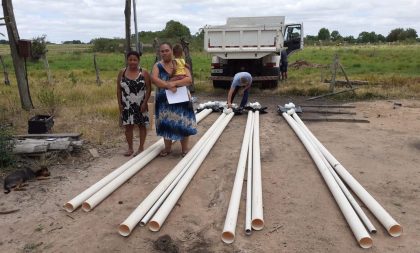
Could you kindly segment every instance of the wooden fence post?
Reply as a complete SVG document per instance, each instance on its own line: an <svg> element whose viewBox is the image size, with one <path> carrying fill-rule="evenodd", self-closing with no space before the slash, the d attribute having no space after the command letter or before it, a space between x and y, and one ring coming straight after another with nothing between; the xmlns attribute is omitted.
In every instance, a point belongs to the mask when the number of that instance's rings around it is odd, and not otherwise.
<svg viewBox="0 0 420 253"><path fill-rule="evenodd" d="M102 82L100 79L99 74L99 69L97 65L96 56L95 52L93 58L96 75L96 82L98 86L100 86Z"/></svg>
<svg viewBox="0 0 420 253"><path fill-rule="evenodd" d="M47 74L48 84L51 85L53 84L53 80L52 79L50 70L48 61L47 57L47 53L46 53L42 55L42 58L44 63L44 67L46 71Z"/></svg>
<svg viewBox="0 0 420 253"><path fill-rule="evenodd" d="M334 92L336 77L338 65L338 56L336 53L335 55L332 66L332 77L329 90L331 91L329 92Z"/></svg>

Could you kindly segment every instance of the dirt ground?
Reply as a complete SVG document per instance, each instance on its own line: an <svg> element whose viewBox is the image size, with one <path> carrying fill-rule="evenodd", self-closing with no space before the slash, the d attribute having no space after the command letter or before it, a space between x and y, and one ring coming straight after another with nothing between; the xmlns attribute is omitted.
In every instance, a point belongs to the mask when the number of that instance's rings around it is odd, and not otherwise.
<svg viewBox="0 0 420 253"><path fill-rule="evenodd" d="M122 153L126 150L122 130L120 136L121 146L113 149L99 149L100 159L86 158L87 151L73 155L50 168L52 175L50 180L31 182L27 191L0 194L0 211L20 209L13 213L0 215L0 252L165 252L155 249L154 243L160 236L169 235L180 252L375 252L420 252L420 100L401 100L402 106L395 106L393 101L380 101L348 103L356 106L354 118L368 119L371 123L317 122L306 122L313 132L348 170L383 206L403 227L403 236L396 238L390 237L382 226L366 208L362 206L378 230L372 237L374 245L369 251L360 248L320 174L304 147L284 120L276 111L277 105L286 103L289 99L274 97L253 97L252 101L257 100L268 107L268 113L260 116L261 158L265 228L247 237L244 232L245 200L245 188L239 212L235 243L228 245L223 243L220 238L232 188L246 121L246 114L234 117L213 148L159 232L151 232L145 227L137 227L129 237L122 237L117 232L117 227L153 189L160 181L181 159L180 145L175 143L173 152L167 157L155 159L105 200L91 212L87 213L79 209L70 214L62 209L63 204L128 160ZM218 117L218 113L213 113L198 125L199 134L191 138L192 145ZM153 131L149 131L146 143L147 147L158 139ZM216 98L198 97L200 103Z"/></svg>

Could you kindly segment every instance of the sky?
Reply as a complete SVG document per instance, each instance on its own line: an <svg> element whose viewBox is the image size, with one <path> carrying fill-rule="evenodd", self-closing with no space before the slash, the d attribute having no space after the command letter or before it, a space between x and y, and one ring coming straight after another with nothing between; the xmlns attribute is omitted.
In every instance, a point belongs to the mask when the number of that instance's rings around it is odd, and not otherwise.
<svg viewBox="0 0 420 253"><path fill-rule="evenodd" d="M167 21L172 20L178 21L190 28L191 33L194 34L205 25L224 25L227 17L266 16L285 16L286 23L303 23L305 35L317 35L320 28L327 28L331 32L336 30L343 36L352 36L357 37L362 31L373 32L387 36L392 29L399 28L414 28L420 37L420 0L400 0L396 1L384 0L295 0L291 1L277 0L166 0L153 1L136 0L138 31L159 31L164 29ZM124 0L12 0L17 25L21 39L31 39L45 34L49 42L60 43L64 41L77 40L88 42L92 39L101 37L110 38L117 37L121 38L125 37ZM6 26L0 26L0 31L7 37ZM132 25L132 32L134 35L134 25Z"/></svg>

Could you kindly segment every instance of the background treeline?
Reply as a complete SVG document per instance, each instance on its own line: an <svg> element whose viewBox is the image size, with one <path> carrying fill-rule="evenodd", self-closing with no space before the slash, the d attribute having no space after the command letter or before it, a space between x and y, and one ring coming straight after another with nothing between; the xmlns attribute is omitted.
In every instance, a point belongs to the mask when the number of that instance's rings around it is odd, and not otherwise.
<svg viewBox="0 0 420 253"><path fill-rule="evenodd" d="M330 32L327 28L321 28L318 33L318 35L308 35L304 38L305 44L312 45L335 45L345 43L350 44L394 43L411 44L420 42L416 29L411 28L404 29L402 28L398 28L391 30L387 36L373 32L362 31L356 39L354 36L343 36L336 30ZM160 42L166 41L176 43L177 43L181 37L190 42L190 51L202 52L203 50L204 34L202 30L192 35L188 27L177 21L172 20L167 22L165 28L161 31L143 31L139 32L139 37L142 44L144 52L153 52L153 45L155 38ZM111 39L107 38L97 38L90 41L95 52L124 52L124 38L115 38ZM132 45L136 42L133 34L132 39Z"/></svg>
<svg viewBox="0 0 420 253"><path fill-rule="evenodd" d="M317 35L306 35L304 39L306 45L329 45L352 44L370 44L391 43L412 44L420 42L416 29L410 28L398 28L391 30L387 36L373 32L362 31L357 37L351 36L343 36L336 30L330 31L326 28L321 28ZM139 32L139 37L143 52L154 52L153 46L156 38L158 42L164 42L179 43L180 38L183 38L190 43L190 51L203 52L203 46L204 34L202 30L192 35L190 30L187 26L177 21L171 20L166 23L165 29L158 31L143 31ZM87 43L92 45L93 52L124 52L125 48L125 38L96 38ZM46 39L46 35L41 36L33 39L34 43L50 44ZM85 44L79 40L72 40L70 41L63 41L62 44ZM135 48L135 36L133 33L131 40L132 48ZM8 41L3 39L0 44L8 44Z"/></svg>
<svg viewBox="0 0 420 253"><path fill-rule="evenodd" d="M172 20L167 22L165 27L163 30L154 32L150 31L143 31L139 32L140 41L143 47L143 52L154 52L153 45L156 39L157 42L162 42L179 43L180 39L182 38L190 43L190 49L192 50L203 51L203 44L204 34L202 31L195 34L191 35L190 29L186 26L177 21ZM124 52L125 46L125 38L115 38L111 39L107 38L96 38L89 41L93 46L93 51L98 52ZM135 35L132 35L131 40L132 48L135 48Z"/></svg>
<svg viewBox="0 0 420 253"><path fill-rule="evenodd" d="M405 29L401 28L397 28L390 31L390 32L386 37L381 34L377 34L373 31L369 32L364 31L359 34L357 38L353 36L344 36L340 35L339 31L335 30L331 32L326 28L321 28L319 31L317 36L311 35L307 35L305 38L305 43L312 44L331 44L344 43L353 44L380 43L384 43L389 42L393 43L397 42L406 44L410 44L420 42L416 30L412 28Z"/></svg>

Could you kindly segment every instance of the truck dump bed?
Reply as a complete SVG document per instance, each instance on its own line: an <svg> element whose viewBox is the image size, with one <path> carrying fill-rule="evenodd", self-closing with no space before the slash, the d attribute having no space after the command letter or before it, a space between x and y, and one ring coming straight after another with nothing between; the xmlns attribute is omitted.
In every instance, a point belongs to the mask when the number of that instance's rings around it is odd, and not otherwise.
<svg viewBox="0 0 420 253"><path fill-rule="evenodd" d="M269 17L242 17L228 18L226 25L216 26L204 26L205 38L205 50L208 52L225 59L260 58L271 53L280 51L283 44L283 31L285 16L273 16Z"/></svg>

